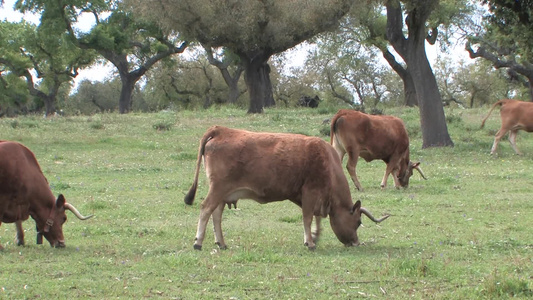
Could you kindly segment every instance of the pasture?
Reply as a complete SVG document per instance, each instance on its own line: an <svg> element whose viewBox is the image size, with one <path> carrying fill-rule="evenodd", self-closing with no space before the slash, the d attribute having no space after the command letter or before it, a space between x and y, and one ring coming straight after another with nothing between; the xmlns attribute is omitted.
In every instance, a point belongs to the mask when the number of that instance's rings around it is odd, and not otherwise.
<svg viewBox="0 0 533 300"><path fill-rule="evenodd" d="M342 246L331 230L328 219L323 221L323 231L314 253L303 246L303 228L300 208L288 201L261 205L249 200L238 201L238 209L224 210L222 226L229 249L221 252L215 245L210 223L202 251L192 250L200 204L208 189L203 169L194 205L186 206L182 201L192 182L199 139L208 127L214 124L257 131L288 132L319 136L329 141L323 120L333 116L338 108L300 109L270 109L261 115L247 115L244 110L223 107L210 110L121 115L109 114L52 118L28 117L0 120L0 139L20 141L34 152L56 196L61 193L84 214L95 214L94 218L82 222L69 213L63 229L67 248L53 250L46 241L43 245L35 245L35 225L32 219L25 222L26 247L14 245L15 225L1 224L0 242L6 249L0 253L0 299L145 298L180 299L300 299L409 298L418 299L531 298L533 294L533 136L520 131L517 143L524 156L516 156L506 140L501 143L496 157L488 154L500 124L499 113L494 111L482 131L479 126L488 109L446 110L449 131L456 147L422 149L417 109L385 108L384 113L401 117L406 123L411 139L411 160L418 161L429 180L425 181L415 172L407 189L395 190L391 177L384 191L379 186L386 165L381 161L359 161L357 172L365 192L358 192L349 179L353 200L360 200L377 218L386 213L393 215L381 224L375 224L365 217L358 233L363 246L349 248Z"/></svg>

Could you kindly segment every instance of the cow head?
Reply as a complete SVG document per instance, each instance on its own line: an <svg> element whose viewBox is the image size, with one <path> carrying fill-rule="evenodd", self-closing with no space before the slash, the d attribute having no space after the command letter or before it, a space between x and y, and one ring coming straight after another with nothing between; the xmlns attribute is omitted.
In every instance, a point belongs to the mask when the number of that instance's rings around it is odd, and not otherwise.
<svg viewBox="0 0 533 300"><path fill-rule="evenodd" d="M67 218L65 211L68 210L72 211L80 220L85 220L93 216L92 215L85 217L81 215L75 207L70 204L66 202L65 198L61 193L57 199L49 214L49 216L45 223L41 226L37 225L38 234L37 235L37 243L40 244L42 243L42 235L46 238L52 247L61 248L65 246L64 238L62 228L63 224L66 222Z"/></svg>
<svg viewBox="0 0 533 300"><path fill-rule="evenodd" d="M413 170L416 169L421 175L424 179L427 179L423 173L419 166L421 162L415 162L409 161L406 163L401 163L398 171L397 178L399 183L401 187L407 188L409 184L409 180L410 178L413 174Z"/></svg>
<svg viewBox="0 0 533 300"><path fill-rule="evenodd" d="M389 217L389 214L379 219L374 218L370 212L366 209L361 206L361 202L358 200L353 206L349 212L344 211L339 213L332 216L330 214L330 221L334 232L339 240L346 246L358 246L360 243L357 234L357 230L362 223L361 218L363 213L373 221L377 223L381 222Z"/></svg>

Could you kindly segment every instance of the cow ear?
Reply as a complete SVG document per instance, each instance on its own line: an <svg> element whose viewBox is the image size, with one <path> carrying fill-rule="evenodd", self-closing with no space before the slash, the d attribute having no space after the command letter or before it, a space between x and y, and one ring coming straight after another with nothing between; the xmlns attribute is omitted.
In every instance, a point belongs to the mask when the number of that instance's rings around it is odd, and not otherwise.
<svg viewBox="0 0 533 300"><path fill-rule="evenodd" d="M65 205L66 201L65 197L61 194L60 194L57 199L56 202L56 207L59 208L63 207Z"/></svg>
<svg viewBox="0 0 533 300"><path fill-rule="evenodd" d="M356 212L360 209L361 205L361 203L359 199L354 205L350 213L352 214Z"/></svg>
<svg viewBox="0 0 533 300"><path fill-rule="evenodd" d="M411 162L412 169L413 168L415 168L419 166L420 164L420 162Z"/></svg>

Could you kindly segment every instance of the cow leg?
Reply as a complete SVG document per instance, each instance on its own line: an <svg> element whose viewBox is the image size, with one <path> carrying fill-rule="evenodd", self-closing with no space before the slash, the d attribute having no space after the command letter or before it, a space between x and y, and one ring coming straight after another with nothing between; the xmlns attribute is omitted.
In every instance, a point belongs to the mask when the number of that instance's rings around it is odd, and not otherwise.
<svg viewBox="0 0 533 300"><path fill-rule="evenodd" d="M491 149L491 155L492 155L496 152L498 144L503 136L508 132L502 128L496 133L495 138L493 145Z"/></svg>
<svg viewBox="0 0 533 300"><path fill-rule="evenodd" d="M214 210L218 207L212 199L214 199L208 193L208 195L201 205L200 217L199 218L196 236L194 245L194 249L201 250L203 241L205 237L205 233L208 221L212 214Z"/></svg>
<svg viewBox="0 0 533 300"><path fill-rule="evenodd" d="M390 166L390 164L387 164L386 170L383 178L381 184L381 189L385 189L385 187L386 187L389 175L392 174L392 175L394 182L395 187L398 189L401 187L399 180L397 176L394 172L393 167Z"/></svg>
<svg viewBox="0 0 533 300"><path fill-rule="evenodd" d="M310 190L304 186L302 196L302 212L303 216L304 236L304 245L308 247L309 250L315 250L316 245L313 239L312 232L311 228L314 215L314 208L316 201L319 201L319 192L315 190Z"/></svg>
<svg viewBox="0 0 533 300"><path fill-rule="evenodd" d="M319 239L321 231L321 217L319 216L315 216L315 230L316 231L312 232L312 238L315 243L317 243Z"/></svg>
<svg viewBox="0 0 533 300"><path fill-rule="evenodd" d="M509 134L509 140L511 145L513 149L517 155L522 155L522 154L518 149L516 145L516 139L518 131L519 130L511 130Z"/></svg>
<svg viewBox="0 0 533 300"><path fill-rule="evenodd" d="M22 246L25 244L24 239L24 231L22 225L22 221L17 221L15 222L16 228L16 233L17 231L16 238L16 243L18 246Z"/></svg>
<svg viewBox="0 0 533 300"><path fill-rule="evenodd" d="M224 203L221 203L215 210L212 215L213 224L214 228L215 236L215 242L219 247L220 249L224 250L228 249L224 241L221 224L222 218L222 214L225 207Z"/></svg>
<svg viewBox="0 0 533 300"><path fill-rule="evenodd" d="M359 155L358 151L354 151L348 150L348 161L346 167L356 187L359 191L362 191L362 187L357 177L356 170L356 166L358 161L358 157Z"/></svg>

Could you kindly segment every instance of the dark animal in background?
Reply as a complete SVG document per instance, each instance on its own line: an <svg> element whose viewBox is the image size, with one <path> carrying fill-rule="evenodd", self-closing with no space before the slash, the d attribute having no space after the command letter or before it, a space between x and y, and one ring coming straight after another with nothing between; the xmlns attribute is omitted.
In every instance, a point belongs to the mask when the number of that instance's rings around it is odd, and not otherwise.
<svg viewBox="0 0 533 300"><path fill-rule="evenodd" d="M516 138L519 130L523 130L527 132L533 132L533 103L509 99L502 99L504 100L497 101L491 108L487 115L483 120L481 124L482 129L487 119L496 106L501 106L500 110L501 122L501 127L497 133L496 133L493 145L491 149L491 155L496 152L498 144L503 136L509 131L509 141L516 154L520 155L522 154L518 149L516 145Z"/></svg>
<svg viewBox="0 0 533 300"><path fill-rule="evenodd" d="M203 157L209 185L208 194L202 203L194 247L199 250L202 246L208 221L212 215L216 242L222 250L226 248L221 226L222 214L226 204L236 203L240 199L253 199L261 204L288 199L302 208L304 231L304 243L310 250L315 249L315 243L320 235L320 218L329 216L332 229L339 240L347 246L359 244L357 230L361 223L361 214L365 214L375 222L380 222L387 218L375 219L366 209L361 207L361 202L352 203L349 186L336 152L329 144L320 138L294 134L270 133L260 133L217 126L213 126L207 130L200 142L194 181L184 200L189 206L193 203L197 188L199 172ZM314 215L317 228L315 233L310 232Z"/></svg>
<svg viewBox="0 0 533 300"><path fill-rule="evenodd" d="M37 243L42 243L42 235L46 238L52 247L65 247L62 225L66 220L65 210L70 210L83 221L93 216L83 217L75 207L66 201L62 194L56 200L42 171L33 153L23 145L15 142L5 141L0 141L0 223L15 223L17 231L16 241L17 245L24 245L24 232L21 224L31 216L35 221L38 234Z"/></svg>
<svg viewBox="0 0 533 300"><path fill-rule="evenodd" d="M346 167L358 191L363 189L357 177L356 168L358 158L361 157L368 162L377 159L383 160L387 165L385 173L381 183L381 187L385 188L389 174L393 174L394 181L397 188L408 186L409 180L413 173L413 169L416 169L425 180L426 178L419 166L419 162L411 162L409 156L409 138L403 122L401 119L391 116L386 116L370 115L360 112L352 110L339 110L332 120L330 132L331 143L336 150L341 161L346 153L348 153L348 161Z"/></svg>
<svg viewBox="0 0 533 300"><path fill-rule="evenodd" d="M320 99L316 94L315 97L305 96L300 97L297 104L298 104L298 106L306 107L317 108L320 102Z"/></svg>

